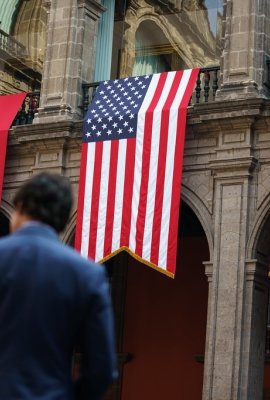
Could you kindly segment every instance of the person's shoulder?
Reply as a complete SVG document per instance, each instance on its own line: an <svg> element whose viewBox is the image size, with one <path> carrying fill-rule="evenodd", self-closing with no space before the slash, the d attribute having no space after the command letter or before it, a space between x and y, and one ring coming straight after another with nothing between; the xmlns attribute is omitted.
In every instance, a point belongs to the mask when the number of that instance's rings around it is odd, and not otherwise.
<svg viewBox="0 0 270 400"><path fill-rule="evenodd" d="M98 264L96 263L92 260L88 258L83 257L78 251L64 244L61 245L61 246L63 254L66 259L68 263L72 264L75 268L83 274L90 275L103 275L104 273L104 267L102 264Z"/></svg>

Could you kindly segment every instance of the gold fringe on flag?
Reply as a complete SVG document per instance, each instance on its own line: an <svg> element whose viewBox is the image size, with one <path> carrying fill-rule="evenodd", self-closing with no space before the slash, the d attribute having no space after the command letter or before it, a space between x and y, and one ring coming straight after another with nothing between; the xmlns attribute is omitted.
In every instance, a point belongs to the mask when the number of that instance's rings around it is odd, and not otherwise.
<svg viewBox="0 0 270 400"><path fill-rule="evenodd" d="M152 268L173 279L175 275L172 273L144 259L136 254L126 246L124 246L113 252L99 261L100 265L116 255L123 251L125 251L129 254L135 259L140 262Z"/></svg>

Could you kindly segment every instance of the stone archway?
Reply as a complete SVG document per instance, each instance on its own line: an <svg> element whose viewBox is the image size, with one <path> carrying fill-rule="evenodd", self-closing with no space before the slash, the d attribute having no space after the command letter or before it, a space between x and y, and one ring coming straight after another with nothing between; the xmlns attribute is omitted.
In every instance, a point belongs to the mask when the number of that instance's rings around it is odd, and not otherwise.
<svg viewBox="0 0 270 400"><path fill-rule="evenodd" d="M254 320L252 325L251 334L251 341L253 338L253 343L252 350L254 359L258 363L253 362L257 372L257 383L263 390L263 400L270 399L270 302L269 291L270 277L269 273L270 257L270 199L268 196L263 203L256 218L249 240L247 250L247 259L254 260L247 263L247 267L253 266L251 275L255 275L252 297L254 310L252 316ZM252 294L247 294L248 298ZM249 274L249 267L247 271Z"/></svg>
<svg viewBox="0 0 270 400"><path fill-rule="evenodd" d="M211 31L210 23L207 14L207 9L202 5L198 6L193 9L183 4L178 12L172 11L169 5L154 5L144 0L139 0L135 2L131 1L127 9L124 22L123 49L119 49L121 56L120 77L131 76L133 68L135 56L135 35L141 24L145 22L153 24L162 31L162 36L166 37L166 48L171 47L171 53L177 55L183 66L188 67L212 65L217 58L217 44L216 39Z"/></svg>
<svg viewBox="0 0 270 400"><path fill-rule="evenodd" d="M25 61L28 67L42 75L46 39L47 19L47 13L45 8L42 3L42 0L23 0L21 3L12 21L11 32L15 39L25 46L27 55Z"/></svg>
<svg viewBox="0 0 270 400"><path fill-rule="evenodd" d="M142 392L148 398L159 400L166 398L188 398L194 400L202 397L204 346L205 346L208 293L208 284L203 265L203 261L209 260L209 247L205 232L195 213L186 203L181 202L180 213L178 266L175 281L141 264L129 256L121 253L113 259L112 288L112 293L118 301L118 307L116 311L118 322L123 325L116 328L120 338L118 342L121 365L121 381L116 385L117 395L113 394L108 399L118 399L133 400L139 398ZM190 385L191 379L194 384Z"/></svg>

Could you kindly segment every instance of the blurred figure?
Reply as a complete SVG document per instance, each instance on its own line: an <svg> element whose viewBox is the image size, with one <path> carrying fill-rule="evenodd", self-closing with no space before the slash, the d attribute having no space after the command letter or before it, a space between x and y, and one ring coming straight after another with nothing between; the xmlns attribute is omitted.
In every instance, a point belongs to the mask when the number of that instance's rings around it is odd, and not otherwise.
<svg viewBox="0 0 270 400"><path fill-rule="evenodd" d="M0 240L0 400L68 400L81 399L94 400L99 399L116 376L112 313L104 267L93 263L81 257L77 252L61 243L57 236L64 228L68 220L72 204L71 187L66 178L57 175L42 172L28 181L19 189L14 199L15 210L10 225L13 234ZM83 354L80 379L73 384L71 375L72 361L75 346L79 346Z"/></svg>

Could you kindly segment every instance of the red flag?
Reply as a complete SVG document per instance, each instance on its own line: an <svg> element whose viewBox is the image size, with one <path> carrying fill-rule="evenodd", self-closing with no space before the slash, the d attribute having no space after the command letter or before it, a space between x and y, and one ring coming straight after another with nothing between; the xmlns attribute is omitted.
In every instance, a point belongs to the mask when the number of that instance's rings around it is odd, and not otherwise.
<svg viewBox="0 0 270 400"><path fill-rule="evenodd" d="M84 256L93 258L96 262L101 262L122 250L127 250L132 256L172 277L175 273L182 166L187 107L198 75L198 69L119 79L115 81L107 81L101 84L85 118L83 139L77 222L75 246Z"/></svg>
<svg viewBox="0 0 270 400"><path fill-rule="evenodd" d="M19 93L10 95L0 96L0 200L2 193L2 188L4 172L6 154L8 131L14 119L26 96L26 93Z"/></svg>

